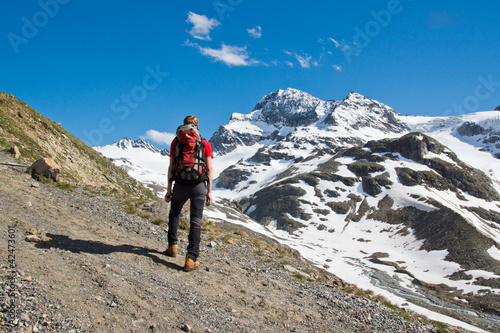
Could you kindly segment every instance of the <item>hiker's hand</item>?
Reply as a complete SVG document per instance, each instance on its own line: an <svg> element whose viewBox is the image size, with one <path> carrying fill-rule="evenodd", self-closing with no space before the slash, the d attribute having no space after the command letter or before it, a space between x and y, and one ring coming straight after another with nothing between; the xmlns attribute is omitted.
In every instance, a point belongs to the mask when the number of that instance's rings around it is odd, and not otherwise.
<svg viewBox="0 0 500 333"><path fill-rule="evenodd" d="M167 191L166 195L165 196L165 201L168 203L171 201L172 197L171 191Z"/></svg>
<svg viewBox="0 0 500 333"><path fill-rule="evenodd" d="M207 193L206 201L206 205L209 206L211 205L213 201L212 196L212 194L211 193Z"/></svg>

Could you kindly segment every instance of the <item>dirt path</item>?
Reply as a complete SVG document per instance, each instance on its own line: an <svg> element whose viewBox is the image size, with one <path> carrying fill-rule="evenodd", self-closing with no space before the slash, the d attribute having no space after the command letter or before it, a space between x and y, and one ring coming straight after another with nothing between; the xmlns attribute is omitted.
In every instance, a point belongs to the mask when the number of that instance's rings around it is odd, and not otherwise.
<svg viewBox="0 0 500 333"><path fill-rule="evenodd" d="M435 332L434 326L403 313L396 313L375 300L346 293L335 284L335 280L283 250L254 237L253 233L230 224L213 226L203 231L199 271L185 273L182 269L186 241L186 231L181 231L180 255L174 259L162 254L166 247L166 225L157 226L137 216L125 213L121 200L77 187L70 191L37 182L18 168L0 166L0 252L2 260L2 306L0 331L37 332L176 332L180 331L203 332ZM12 270L7 259L9 239L16 241L14 251L16 269ZM14 317L8 317L9 308L17 310ZM14 273L14 285L9 279Z"/></svg>

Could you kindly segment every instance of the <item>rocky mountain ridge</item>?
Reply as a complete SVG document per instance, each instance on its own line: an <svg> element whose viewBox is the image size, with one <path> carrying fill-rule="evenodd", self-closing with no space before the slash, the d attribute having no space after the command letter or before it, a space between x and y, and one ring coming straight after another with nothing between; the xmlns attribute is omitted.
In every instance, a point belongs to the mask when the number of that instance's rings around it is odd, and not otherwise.
<svg viewBox="0 0 500 333"><path fill-rule="evenodd" d="M219 127L210 140L215 151L223 155L229 153L239 145L250 146L260 141L268 140L276 142L283 141L300 142L306 141L311 131L316 132L320 135L315 135L323 145L329 146L347 144L351 145L361 143L360 138L392 133L401 133L409 129L395 117L399 114L391 108L354 92L350 92L343 101L323 101L308 94L291 88L265 95L256 105L253 111L246 115L234 113L227 125ZM333 142L331 132L337 132L335 141ZM365 128L369 128L371 133L362 133ZM349 133L340 130L343 128L349 129Z"/></svg>

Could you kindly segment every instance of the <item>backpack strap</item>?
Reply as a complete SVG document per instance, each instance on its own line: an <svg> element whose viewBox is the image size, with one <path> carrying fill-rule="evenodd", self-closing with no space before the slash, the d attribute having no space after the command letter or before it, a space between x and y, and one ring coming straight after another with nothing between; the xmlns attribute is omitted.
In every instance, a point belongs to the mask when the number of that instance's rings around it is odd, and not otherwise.
<svg viewBox="0 0 500 333"><path fill-rule="evenodd" d="M175 137L174 140L176 144L175 145L174 157L173 162L173 175L167 180L171 181L175 181L177 177L178 171L178 166L180 158L180 154L182 150L182 144L178 138L179 137Z"/></svg>

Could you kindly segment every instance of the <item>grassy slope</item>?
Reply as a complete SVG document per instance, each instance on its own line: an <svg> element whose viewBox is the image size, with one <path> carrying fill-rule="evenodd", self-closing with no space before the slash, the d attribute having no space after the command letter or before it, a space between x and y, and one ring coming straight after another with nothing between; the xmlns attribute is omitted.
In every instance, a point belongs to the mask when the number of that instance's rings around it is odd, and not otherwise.
<svg viewBox="0 0 500 333"><path fill-rule="evenodd" d="M49 157L62 167L61 178L73 182L112 189L124 194L130 194L154 198L153 194L131 177L123 170L115 166L103 156L67 131L62 126L43 116L28 105L11 95L0 92L0 149L6 151L16 144L21 154L20 163L27 165L42 157Z"/></svg>

